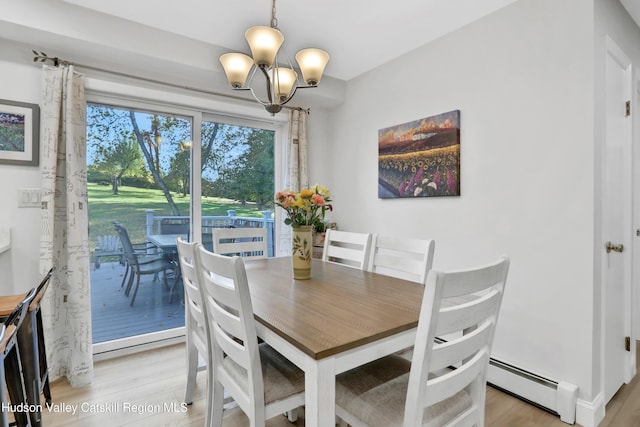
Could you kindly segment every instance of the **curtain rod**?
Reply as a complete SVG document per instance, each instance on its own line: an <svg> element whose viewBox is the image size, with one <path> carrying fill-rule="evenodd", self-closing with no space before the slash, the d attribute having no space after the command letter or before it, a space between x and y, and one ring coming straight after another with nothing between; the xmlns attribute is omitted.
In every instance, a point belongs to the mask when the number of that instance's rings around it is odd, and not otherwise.
<svg viewBox="0 0 640 427"><path fill-rule="evenodd" d="M227 98L257 104L253 99L237 96L225 93L216 92L189 86L177 84L155 79L129 74L121 72L74 62L63 60L57 57L50 57L45 53L41 51L31 50L34 55L33 62L40 62L45 63L50 60L56 68L61 65L71 65L94 71L103 72L126 78L130 78L156 84L158 84L199 93ZM288 109L302 111L310 115L310 109L306 108L283 105L282 107Z"/></svg>

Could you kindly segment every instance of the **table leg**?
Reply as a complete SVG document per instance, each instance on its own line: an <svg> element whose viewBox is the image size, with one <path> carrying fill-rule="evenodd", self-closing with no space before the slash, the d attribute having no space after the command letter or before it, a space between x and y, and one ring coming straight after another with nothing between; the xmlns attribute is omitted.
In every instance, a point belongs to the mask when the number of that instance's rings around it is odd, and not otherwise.
<svg viewBox="0 0 640 427"><path fill-rule="evenodd" d="M334 359L330 357L323 359L314 361L305 371L305 425L308 427L335 427L335 366Z"/></svg>

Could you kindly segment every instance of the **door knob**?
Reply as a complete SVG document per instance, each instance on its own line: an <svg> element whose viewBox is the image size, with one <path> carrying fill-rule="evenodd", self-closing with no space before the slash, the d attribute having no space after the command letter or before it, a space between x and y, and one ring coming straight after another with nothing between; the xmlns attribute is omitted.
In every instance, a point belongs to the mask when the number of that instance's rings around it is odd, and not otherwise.
<svg viewBox="0 0 640 427"><path fill-rule="evenodd" d="M611 242L607 242L605 245L606 252L609 253L612 251L622 253L624 249L624 248L623 244L615 245L617 244L612 244Z"/></svg>

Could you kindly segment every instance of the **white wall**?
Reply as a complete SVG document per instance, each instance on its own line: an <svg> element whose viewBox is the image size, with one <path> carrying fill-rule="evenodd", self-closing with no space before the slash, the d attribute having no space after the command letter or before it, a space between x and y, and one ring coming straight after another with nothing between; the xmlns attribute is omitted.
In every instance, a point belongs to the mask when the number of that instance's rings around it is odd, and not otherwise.
<svg viewBox="0 0 640 427"><path fill-rule="evenodd" d="M40 188L39 167L30 167L0 164L0 223L0 227L12 227L12 245L10 251L0 254L0 295L6 295L25 291L38 284L40 279L39 264L40 209L34 208L18 208L18 188ZM23 65L3 61L0 57L0 98L10 100L38 104L40 99L40 73L38 69L28 65Z"/></svg>
<svg viewBox="0 0 640 427"><path fill-rule="evenodd" d="M495 343L494 356L546 376L579 385L579 398L590 400L598 391L593 388L592 344L593 316L593 161L593 5L583 0L523 0L347 83L346 102L331 115L333 132L329 149L333 151L326 182L334 191L334 214L341 229L430 238L436 239L434 268L463 268L490 261L503 254L511 256L512 264ZM455 109L461 110L461 197L382 200L377 198L377 130Z"/></svg>

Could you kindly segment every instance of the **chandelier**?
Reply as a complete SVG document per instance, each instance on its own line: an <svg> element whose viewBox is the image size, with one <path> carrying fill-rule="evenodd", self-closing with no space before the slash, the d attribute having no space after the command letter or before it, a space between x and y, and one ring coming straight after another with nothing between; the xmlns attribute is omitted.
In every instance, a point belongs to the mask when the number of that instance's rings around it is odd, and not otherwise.
<svg viewBox="0 0 640 427"><path fill-rule="evenodd" d="M264 26L255 26L248 29L245 33L245 37L250 48L252 56L241 53L227 53L220 56L220 60L226 75L228 82L234 90L241 90L250 91L252 95L267 111L273 115L281 111L282 107L291 100L298 89L316 87L321 79L325 67L329 60L329 54L321 49L311 48L302 49L295 55L302 77L303 83L299 81L298 73L290 63L288 67L279 65L277 58L278 51L284 42L284 38L277 25L275 0L272 0L272 7L270 27ZM263 97L259 96L250 85L258 69L266 81L266 92Z"/></svg>

